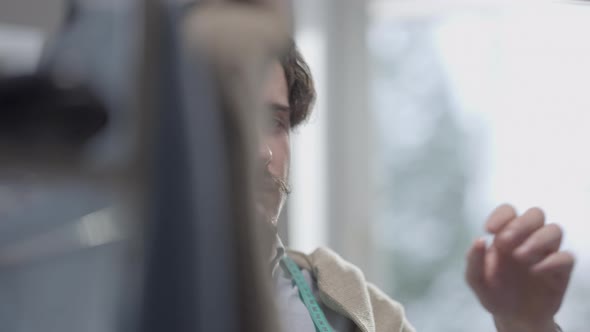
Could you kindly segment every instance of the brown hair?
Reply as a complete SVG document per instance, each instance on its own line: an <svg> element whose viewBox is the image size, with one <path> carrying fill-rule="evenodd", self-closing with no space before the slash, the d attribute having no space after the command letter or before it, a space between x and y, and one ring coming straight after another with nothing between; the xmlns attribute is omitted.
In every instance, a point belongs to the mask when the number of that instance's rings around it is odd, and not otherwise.
<svg viewBox="0 0 590 332"><path fill-rule="evenodd" d="M311 114L316 95L313 79L310 69L297 48L295 42L291 39L287 51L281 58L281 63L284 70L287 82L289 96L288 97L291 110L290 120L291 124L291 128L294 128L306 120Z"/></svg>

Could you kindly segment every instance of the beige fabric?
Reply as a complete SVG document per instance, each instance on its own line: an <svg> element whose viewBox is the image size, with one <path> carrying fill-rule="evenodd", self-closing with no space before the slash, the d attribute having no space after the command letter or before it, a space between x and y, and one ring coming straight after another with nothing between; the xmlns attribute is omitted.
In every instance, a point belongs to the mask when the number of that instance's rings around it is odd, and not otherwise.
<svg viewBox="0 0 590 332"><path fill-rule="evenodd" d="M288 251L288 255L302 268L311 271L317 281L317 285L320 291L320 297L323 303L331 309L351 319L358 327L357 332L415 332L414 328L410 325L405 316L403 308L399 303L395 302L373 285L366 281L362 272L355 266L347 262L335 253L327 248L319 248L310 255L306 255L295 251Z"/></svg>

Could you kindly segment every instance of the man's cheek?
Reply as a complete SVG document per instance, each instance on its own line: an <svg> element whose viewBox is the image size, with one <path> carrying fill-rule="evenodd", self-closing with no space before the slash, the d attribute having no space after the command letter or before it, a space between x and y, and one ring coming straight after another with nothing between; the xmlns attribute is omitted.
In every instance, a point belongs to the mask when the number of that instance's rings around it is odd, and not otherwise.
<svg viewBox="0 0 590 332"><path fill-rule="evenodd" d="M283 147L284 151L283 172L285 180L286 179L288 179L290 171L290 165L291 153L289 137L287 134L287 136Z"/></svg>
<svg viewBox="0 0 590 332"><path fill-rule="evenodd" d="M284 178L287 179L289 178L290 168L290 156L288 153L285 158L283 166L283 170Z"/></svg>

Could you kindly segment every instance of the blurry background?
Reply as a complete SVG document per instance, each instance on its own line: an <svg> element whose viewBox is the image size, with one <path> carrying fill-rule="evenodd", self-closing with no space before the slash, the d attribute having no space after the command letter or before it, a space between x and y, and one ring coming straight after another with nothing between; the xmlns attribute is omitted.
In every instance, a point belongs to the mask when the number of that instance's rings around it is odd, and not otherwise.
<svg viewBox="0 0 590 332"><path fill-rule="evenodd" d="M121 276L131 264L123 254L126 247L119 241L122 233L112 211L103 208L115 205L112 187L87 183L78 177L56 179L20 169L7 169L11 166L4 164L0 174L0 295L0 331L81 331L96 332L113 331L121 322L121 317L135 317L129 312L135 307L130 303L125 303L137 286ZM65 9L66 0L0 0L0 76L33 71L39 62L43 48L59 28ZM121 54L121 50L113 47L117 39L99 29L88 29L92 38L87 38L79 49L66 51L69 60L76 59L77 53L99 48L96 57L106 62ZM118 61L113 61L109 66L94 66L102 78L110 76ZM121 92L121 79L108 85ZM101 4L122 3L118 0L107 0ZM121 24L106 24L114 30ZM69 62L73 69L81 64ZM102 17L98 17L92 23L100 23ZM127 35L125 30L116 37Z"/></svg>
<svg viewBox="0 0 590 332"><path fill-rule="evenodd" d="M281 230L291 247L308 252L321 245L329 246L364 270L368 278L405 305L410 319L419 331L493 331L491 322L463 281L464 255L472 240L483 233L483 222L495 205L510 201L522 212L530 206L543 206L550 222L558 222L565 228L565 246L579 257L572 283L558 318L565 331L584 332L590 324L590 282L584 279L590 271L590 159L587 152L590 141L590 48L586 32L590 30L590 7L576 1L527 1L521 2L460 0L296 0L297 40L314 73L319 94L314 117L293 135L292 194ZM60 20L62 1L4 0L0 2L0 74L34 68L43 44ZM48 210L55 220L71 221L100 207L96 194L72 184L14 191L30 179L16 180L0 185L0 211L3 221L45 218Z"/></svg>
<svg viewBox="0 0 590 332"><path fill-rule="evenodd" d="M365 270L368 278L404 304L417 331L493 331L493 323L463 282L464 256L473 239L482 235L485 218L497 204L512 202L521 213L531 206L543 206L550 222L560 223L565 231L565 248L575 252L578 259L573 280L558 318L565 331L587 332L590 321L590 283L587 277L590 270L590 160L588 152L590 141L590 44L586 35L590 28L590 7L582 2L550 1L518 2L495 1L297 0L297 39L317 78L319 97L316 112L309 124L294 135L293 191L289 204L288 225L290 246L308 252L320 245L329 246Z"/></svg>
<svg viewBox="0 0 590 332"><path fill-rule="evenodd" d="M43 43L47 37L58 29L61 20L64 15L65 0L47 0L43 1L25 0L0 0L0 73L13 72L18 72L31 69L35 66L42 50Z"/></svg>

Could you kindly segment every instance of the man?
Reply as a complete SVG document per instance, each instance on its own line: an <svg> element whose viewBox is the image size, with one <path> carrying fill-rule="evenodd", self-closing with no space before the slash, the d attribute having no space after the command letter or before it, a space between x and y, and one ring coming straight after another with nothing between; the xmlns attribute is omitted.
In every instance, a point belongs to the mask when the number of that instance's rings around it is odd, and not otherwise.
<svg viewBox="0 0 590 332"><path fill-rule="evenodd" d="M502 205L493 212L486 223L486 230L496 237L489 248L483 239L476 240L467 254L466 279L484 308L492 314L498 332L554 332L560 330L553 320L560 306L574 265L574 258L570 253L559 251L562 235L560 227L554 224L546 225L543 212L536 207L520 215L509 205ZM310 255L285 251L278 239L271 263L277 298L277 303L284 331L310 332L315 331L415 331L404 315L402 307L365 280L361 271L327 249L321 248ZM264 101L270 108L272 122L260 136L258 159L264 180L257 192L257 210L260 216L270 223L276 222L289 190L288 185L290 154L290 132L309 116L315 96L314 86L309 69L293 43L285 56L273 64L264 89ZM298 264L295 270L289 263L294 261Z"/></svg>

